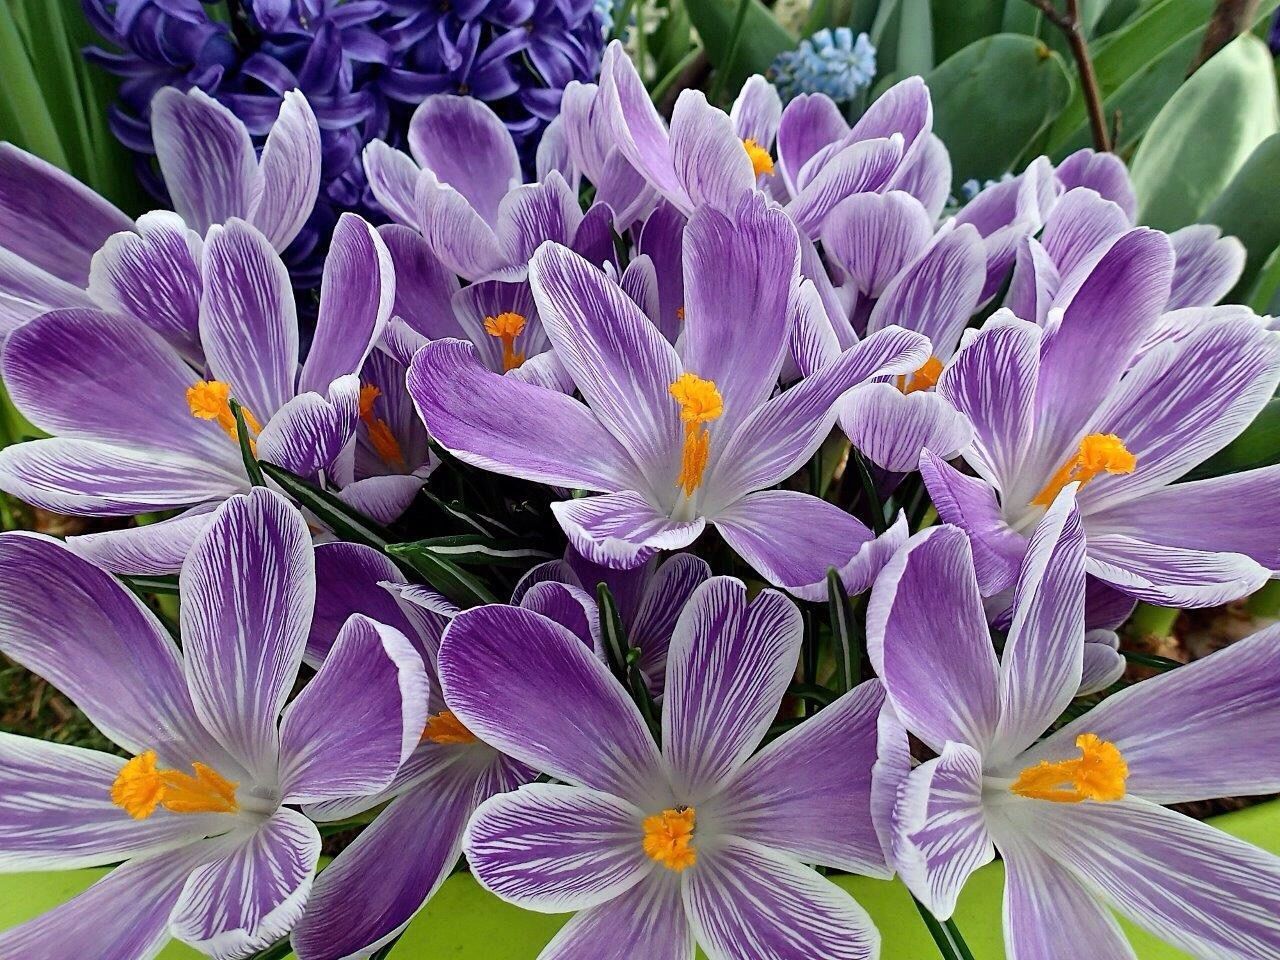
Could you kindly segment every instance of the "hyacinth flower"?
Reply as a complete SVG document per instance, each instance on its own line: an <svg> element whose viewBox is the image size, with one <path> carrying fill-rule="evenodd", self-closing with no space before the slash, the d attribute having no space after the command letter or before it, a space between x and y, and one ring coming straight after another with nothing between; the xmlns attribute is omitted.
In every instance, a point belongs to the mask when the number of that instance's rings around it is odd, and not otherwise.
<svg viewBox="0 0 1280 960"><path fill-rule="evenodd" d="M537 251L530 266L530 279L546 333L586 402L493 374L480 363L473 347L458 341L437 341L417 353L407 385L430 432L441 445L471 465L553 485L603 493L551 505L573 548L593 562L616 568L638 567L661 550L678 550L694 542L709 522L767 581L811 600L826 596L826 571L835 566L850 592L860 592L903 537L905 519L879 540L856 518L830 503L796 491L770 489L806 462L833 427L837 398L869 377L910 372L929 356L926 339L904 330L884 330L851 349L797 386L773 398L790 337L789 298L797 283L797 238L787 216L759 194L747 198L734 221L706 207L695 213L686 231L685 266L686 321L678 352L615 282L570 250L548 242Z"/></svg>
<svg viewBox="0 0 1280 960"><path fill-rule="evenodd" d="M445 601L425 588L408 585L395 566L381 552L355 543L328 543L315 547L316 610L306 648L305 661L321 670L338 653L342 626L350 620L368 618L409 639L430 680L424 723L410 734L410 753L392 782L364 797L356 793L304 807L305 814L320 822L343 820L388 804L315 879L304 915L291 936L299 960L336 960L354 955L367 956L399 934L458 863L464 826L477 805L493 794L509 790L533 778L534 772L476 739L450 711L436 680L436 656L446 617L433 610Z"/></svg>
<svg viewBox="0 0 1280 960"><path fill-rule="evenodd" d="M905 740L874 679L858 687L756 753L797 666L802 634L801 613L786 597L767 589L749 603L743 582L718 576L699 586L681 615L669 650L659 749L637 706L603 664L568 630L530 611L495 605L466 610L451 623L441 642L440 673L446 696L461 722L483 740L560 782L530 784L484 802L472 817L463 842L468 862L480 883L503 899L537 912L579 911L540 954L544 960L620 960L633 957L693 958L695 941L713 960L750 955L854 959L878 955L879 935L856 901L804 864L816 863L873 876L889 875L875 819L886 811L908 765Z"/></svg>
<svg viewBox="0 0 1280 960"><path fill-rule="evenodd" d="M1280 341L1254 318L1235 314L1206 321L1185 336L1147 349L1133 360L1157 323L1171 283L1172 253L1166 236L1140 227L1114 242L1044 328L1000 311L965 345L940 378L937 390L972 422L976 435L963 457L978 477L967 476L927 452L920 465L939 516L964 528L972 538L984 595L993 596L1011 587L1031 529L1061 488L1079 482L1078 503L1087 536L1089 575L1130 597L1168 606L1211 606L1256 591L1280 565L1272 507L1280 493L1280 471L1272 466L1211 479L1173 483L1239 435L1272 396L1280 379Z"/></svg>
<svg viewBox="0 0 1280 960"><path fill-rule="evenodd" d="M1280 630L1269 629L1202 660L1128 687L1042 739L1078 690L1088 647L1083 630L1084 550L1082 526L1065 490L1036 529L1016 586L1013 619L999 662L992 648L965 535L953 526L934 527L915 536L884 570L868 607L868 649L897 717L938 756L915 768L897 796L892 822L894 862L913 894L939 918L950 916L966 879L998 850L1004 862L1004 940L1009 960L1089 956L1132 960L1136 955L1110 912L1113 908L1157 937L1202 960L1243 960L1280 955L1280 858L1164 806L1216 797L1274 793L1280 786L1280 724L1276 720Z"/></svg>
<svg viewBox="0 0 1280 960"><path fill-rule="evenodd" d="M855 35L849 27L839 27L833 30L825 28L802 40L795 50L784 51L777 56L768 72L783 100L788 102L803 94L822 94L838 104L849 104L872 83L876 70L876 50L866 33Z"/></svg>
<svg viewBox="0 0 1280 960"><path fill-rule="evenodd" d="M132 758L0 734L0 866L9 871L66 869L123 863L83 893L21 926L0 933L0 954L70 960L107 954L120 960L146 960L173 935L214 958L243 958L285 936L304 910L320 851L321 835L299 806L384 790L417 742L427 717L428 681L417 652L397 629L354 615L340 629L323 667L286 707L302 661L316 596L311 536L300 513L279 495L258 489L225 502L191 552L180 575L182 652L162 624L136 596L108 574L43 535L0 534L0 650L62 690L93 723Z"/></svg>
<svg viewBox="0 0 1280 960"><path fill-rule="evenodd" d="M385 324L392 305L394 282L389 256L376 231L356 215L345 215L335 233L322 284L317 329L305 363L300 366L298 322L287 270L266 236L239 219L211 229L203 245L198 325L187 333L198 341L203 362L195 367L156 331L125 316L89 309L60 309L31 320L9 337L0 369L16 408L51 437L10 446L0 451L0 489L41 508L72 515L127 517L155 511L182 510L179 516L149 525L72 539L72 548L120 573L175 572L217 503L250 487L231 401L240 403L253 454L302 476L312 477L333 465L348 445L359 420L360 381L356 375Z"/></svg>
<svg viewBox="0 0 1280 960"><path fill-rule="evenodd" d="M602 205L583 215L576 192L555 169L540 183L525 184L516 147L510 133L491 109L475 99L442 94L426 98L414 114L408 130L409 155L377 139L365 148L364 163L374 195L394 221L420 230L434 254L453 272L468 281L497 280L513 282L525 279L528 259L539 244L548 239L574 247L597 264L612 258L611 212Z"/></svg>

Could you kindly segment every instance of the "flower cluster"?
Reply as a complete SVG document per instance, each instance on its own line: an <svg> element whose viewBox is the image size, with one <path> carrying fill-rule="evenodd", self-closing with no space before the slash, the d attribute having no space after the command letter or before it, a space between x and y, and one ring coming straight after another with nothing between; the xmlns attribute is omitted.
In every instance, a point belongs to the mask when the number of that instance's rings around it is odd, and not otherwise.
<svg viewBox="0 0 1280 960"><path fill-rule="evenodd" d="M363 173L390 225L342 212L324 265L315 338L304 352L282 251L302 228L321 189L324 141L309 95L287 92L258 156L252 131L210 95L162 88L149 103L157 152L175 207L133 220L38 158L0 146L0 375L20 411L49 436L0 450L0 490L56 513L155 520L56 541L33 533L0 533L0 651L62 689L117 749L110 754L0 733L0 869L120 866L67 904L0 935L0 956L147 958L172 936L218 959L248 957L287 938L301 960L370 956L393 942L461 861L496 896L531 911L575 914L541 953L544 960L659 958L873 960L881 934L830 872L901 879L924 908L946 921L970 875L1000 854L1005 868L1005 938L1009 957L1134 956L1111 911L1205 960L1280 956L1280 859L1168 808L1189 801L1280 792L1280 628L1150 679L1130 683L1116 630L1137 602L1206 607L1251 593L1280 571L1280 467L1188 479L1247 426L1280 385L1280 335L1246 307L1217 305L1243 270L1243 246L1207 225L1166 233L1135 225L1135 194L1119 158L1082 150L1056 165L1042 157L943 218L953 177L920 77L892 85L851 126L831 96L807 92L787 102L765 77L750 78L727 114L686 90L664 122L620 45L610 46L598 85L570 81L528 176L509 124L479 99L435 92L414 111L404 146L375 139L362 152ZM181 647L140 593L177 592ZM322 870L320 824L362 828Z"/></svg>
<svg viewBox="0 0 1280 960"><path fill-rule="evenodd" d="M866 33L855 35L849 27L838 27L834 29L825 28L800 42L796 50L780 53L769 70L770 75L784 101L788 102L803 93L819 93L838 103L848 104L872 84L876 71L876 50Z"/></svg>

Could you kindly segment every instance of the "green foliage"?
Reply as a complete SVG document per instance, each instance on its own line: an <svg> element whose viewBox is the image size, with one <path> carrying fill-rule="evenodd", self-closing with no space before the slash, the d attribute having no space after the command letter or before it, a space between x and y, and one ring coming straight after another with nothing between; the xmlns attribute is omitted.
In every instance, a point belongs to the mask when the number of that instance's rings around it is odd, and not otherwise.
<svg viewBox="0 0 1280 960"><path fill-rule="evenodd" d="M1227 186L1205 211L1201 219L1220 226L1226 234L1238 237L1244 244L1248 253L1245 270L1237 286L1228 299L1241 303L1257 281L1265 263L1280 243L1280 206L1276 202L1276 186L1280 181L1280 134L1274 134L1258 145ZM1272 264L1271 275L1267 280L1273 294L1276 282L1280 280L1276 266ZM1269 296L1267 302L1254 307L1265 312L1271 303Z"/></svg>
<svg viewBox="0 0 1280 960"><path fill-rule="evenodd" d="M710 63L724 74L720 84L723 90L735 92L750 74L765 72L779 53L795 47L797 39L777 21L759 0L684 0L689 17L701 40Z"/></svg>
<svg viewBox="0 0 1280 960"><path fill-rule="evenodd" d="M1272 398L1245 431L1224 449L1194 470L1191 479L1225 475L1280 463L1280 398Z"/></svg>

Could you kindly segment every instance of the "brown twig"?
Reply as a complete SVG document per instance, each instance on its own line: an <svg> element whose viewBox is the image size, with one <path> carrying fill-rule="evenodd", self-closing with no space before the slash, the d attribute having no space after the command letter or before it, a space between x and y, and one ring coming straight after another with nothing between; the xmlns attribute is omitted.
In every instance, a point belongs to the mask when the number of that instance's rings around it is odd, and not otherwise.
<svg viewBox="0 0 1280 960"><path fill-rule="evenodd" d="M1066 38L1079 72L1095 147L1101 151L1109 152L1112 148L1107 126L1100 88L1081 26L1079 11L1079 0L1066 0L1066 12L1062 13L1055 6L1053 0L1027 0L1035 7L1055 26L1063 33Z"/></svg>
<svg viewBox="0 0 1280 960"><path fill-rule="evenodd" d="M1200 50L1187 72L1188 77L1220 50L1244 32L1250 29L1256 19L1260 0L1217 0L1214 11L1208 24Z"/></svg>

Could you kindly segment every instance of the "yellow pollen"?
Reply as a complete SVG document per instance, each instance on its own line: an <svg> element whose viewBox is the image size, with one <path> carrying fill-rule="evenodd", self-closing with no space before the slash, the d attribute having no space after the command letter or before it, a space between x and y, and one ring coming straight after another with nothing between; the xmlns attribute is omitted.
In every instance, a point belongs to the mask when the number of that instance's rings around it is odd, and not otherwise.
<svg viewBox="0 0 1280 960"><path fill-rule="evenodd" d="M381 390L373 384L364 384L361 388L359 400L359 415L362 422L366 425L369 442L380 459L394 470L402 470L406 469L406 462L398 441L386 421L376 416L373 409L376 401L381 395Z"/></svg>
<svg viewBox="0 0 1280 960"><path fill-rule="evenodd" d="M680 872L694 865L697 859L696 850L692 844L696 820L694 808L681 806L663 811L659 814L646 818L643 822L644 837L643 844L644 851L651 859L676 872Z"/></svg>
<svg viewBox="0 0 1280 960"><path fill-rule="evenodd" d="M239 810L235 795L238 784L226 779L210 767L198 762L192 764L194 775L171 769L158 769L156 751L147 751L127 762L114 781L110 793L112 803L122 808L134 819L141 820L149 818L159 805L174 813L233 813Z"/></svg>
<svg viewBox="0 0 1280 960"><path fill-rule="evenodd" d="M1111 474L1127 474L1133 472L1137 463L1136 457L1128 451L1121 439L1113 434L1090 434L1082 440L1077 455L1065 463L1054 475L1049 482L1031 501L1031 505L1050 506L1061 491L1069 483L1078 481L1083 485L1104 471Z"/></svg>
<svg viewBox="0 0 1280 960"><path fill-rule="evenodd" d="M516 352L514 346L515 340L522 332L526 324L526 319L523 315L513 312L506 312L493 316L485 317L484 328L489 335L501 340L504 372L517 368L525 361L524 352Z"/></svg>
<svg viewBox="0 0 1280 960"><path fill-rule="evenodd" d="M710 446L710 432L703 424L713 421L723 415L723 400L713 381L702 379L687 371L669 386L669 391L680 406L680 417L685 429L681 468L676 484L688 497L700 486L709 460Z"/></svg>
<svg viewBox="0 0 1280 960"><path fill-rule="evenodd" d="M230 406L231 386L223 381L199 381L186 391L186 398L190 412L195 418L215 421L233 441L238 441L236 420ZM247 407L241 406L241 410L247 429L252 437L256 437L262 428L258 420ZM250 444L256 453L256 442L251 439Z"/></svg>
<svg viewBox="0 0 1280 960"><path fill-rule="evenodd" d="M684 323L686 314L685 307L682 305L676 308L676 317L679 322Z"/></svg>
<svg viewBox="0 0 1280 960"><path fill-rule="evenodd" d="M932 388L936 385L943 371L943 363L937 356L930 356L921 367L914 372L909 379L906 375L899 376L897 380L898 388L902 393L907 394Z"/></svg>
<svg viewBox="0 0 1280 960"><path fill-rule="evenodd" d="M763 175L772 175L774 171L774 163L768 151L755 140L751 138L743 139L743 146L752 164L754 174L757 178Z"/></svg>
<svg viewBox="0 0 1280 960"><path fill-rule="evenodd" d="M430 717L427 722L421 740L442 744L462 745L477 742L477 738L461 722L452 711L444 710Z"/></svg>
<svg viewBox="0 0 1280 960"><path fill-rule="evenodd" d="M1079 735L1075 742L1082 754L1080 758L1055 762L1043 761L1036 765L1024 768L1011 788L1012 792L1023 797L1061 803L1078 803L1085 800L1114 801L1124 798L1128 768L1120 751L1113 743L1103 740L1091 733Z"/></svg>

